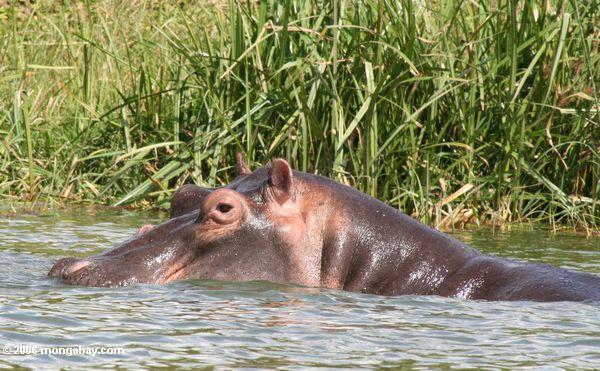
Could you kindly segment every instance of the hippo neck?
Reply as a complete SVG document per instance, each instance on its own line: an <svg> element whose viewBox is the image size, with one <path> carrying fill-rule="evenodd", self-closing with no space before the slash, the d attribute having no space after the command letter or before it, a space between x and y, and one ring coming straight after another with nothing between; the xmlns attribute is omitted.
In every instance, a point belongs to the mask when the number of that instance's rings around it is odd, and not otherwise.
<svg viewBox="0 0 600 371"><path fill-rule="evenodd" d="M321 265L321 286L369 293L389 295L408 294L435 294L445 280L464 265L469 258L480 253L458 241L418 222L396 209L389 206L374 198L350 188L334 182L330 182L332 202L334 211L330 213L324 231Z"/></svg>

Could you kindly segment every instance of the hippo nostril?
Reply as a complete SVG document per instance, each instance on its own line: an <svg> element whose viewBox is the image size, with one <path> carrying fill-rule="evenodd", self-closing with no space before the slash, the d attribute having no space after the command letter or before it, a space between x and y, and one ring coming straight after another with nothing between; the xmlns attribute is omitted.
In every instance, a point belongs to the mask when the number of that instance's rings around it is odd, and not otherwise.
<svg viewBox="0 0 600 371"><path fill-rule="evenodd" d="M219 203L217 206L217 210L222 213L224 214L228 212L232 209L233 209L233 206L229 204L225 203Z"/></svg>
<svg viewBox="0 0 600 371"><path fill-rule="evenodd" d="M92 263L89 261L85 260L81 260L72 264L65 268L64 272L66 275L70 275L90 265Z"/></svg>

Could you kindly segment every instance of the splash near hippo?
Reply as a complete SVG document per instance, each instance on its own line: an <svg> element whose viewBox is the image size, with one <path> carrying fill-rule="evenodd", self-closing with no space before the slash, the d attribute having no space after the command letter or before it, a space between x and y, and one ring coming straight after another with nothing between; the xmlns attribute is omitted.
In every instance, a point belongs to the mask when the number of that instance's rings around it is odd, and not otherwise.
<svg viewBox="0 0 600 371"><path fill-rule="evenodd" d="M100 254L83 259L67 258L56 261L48 275L73 285L102 286L120 286L142 283L164 284L175 280L194 279L209 279L233 281L262 280L382 295L436 295L469 299L499 300L570 301L600 300L600 276L539 264L513 261L485 255L453 238L420 223L401 212L368 195L324 177L292 170L285 160L279 159L252 172L242 158L238 155L237 176L230 184L220 188L208 189L186 184L176 192L171 203L171 219L160 225L143 227L138 234L121 244Z"/></svg>

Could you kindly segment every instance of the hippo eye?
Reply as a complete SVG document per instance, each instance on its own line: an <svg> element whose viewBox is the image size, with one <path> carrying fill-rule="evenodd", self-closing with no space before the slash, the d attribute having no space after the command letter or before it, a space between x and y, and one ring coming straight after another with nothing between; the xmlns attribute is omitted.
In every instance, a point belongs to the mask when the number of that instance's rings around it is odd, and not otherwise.
<svg viewBox="0 0 600 371"><path fill-rule="evenodd" d="M217 210L222 213L226 213L230 211L233 207L232 205L225 203L221 203L217 206Z"/></svg>

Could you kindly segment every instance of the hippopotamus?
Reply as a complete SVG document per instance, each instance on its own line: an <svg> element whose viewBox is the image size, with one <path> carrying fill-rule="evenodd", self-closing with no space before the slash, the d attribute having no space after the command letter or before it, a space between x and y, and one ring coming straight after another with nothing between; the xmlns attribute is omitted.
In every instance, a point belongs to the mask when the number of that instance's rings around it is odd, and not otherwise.
<svg viewBox="0 0 600 371"><path fill-rule="evenodd" d="M212 190L189 184L183 186L174 193L171 204L171 218L160 225L142 227L138 234L119 245L100 254L83 259L64 258L56 262L48 275L73 285L104 286L121 286L139 283L164 284L177 280L200 279L235 281L260 280L381 295L433 295L469 299L496 300L569 301L600 300L600 277L592 274L563 269L547 265L516 261L486 255L449 236L418 222L395 208L357 190L325 177L293 170L284 159L276 159L270 164L251 171L241 155L237 157L237 177L229 184Z"/></svg>

